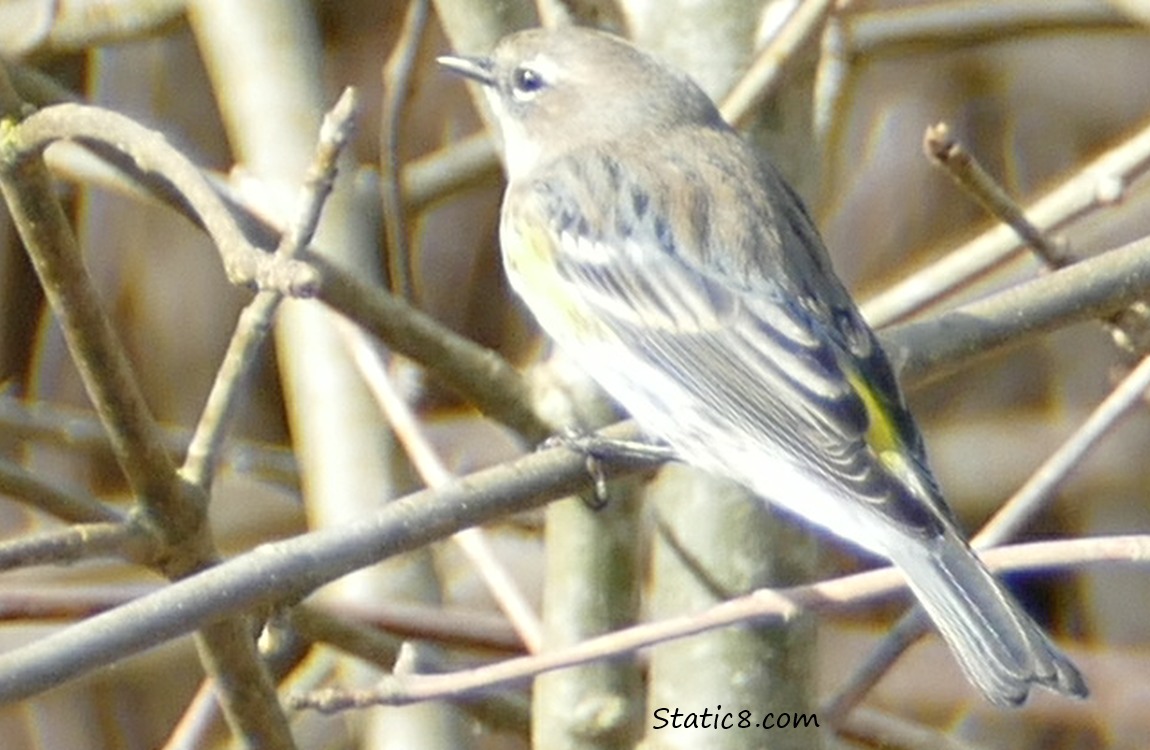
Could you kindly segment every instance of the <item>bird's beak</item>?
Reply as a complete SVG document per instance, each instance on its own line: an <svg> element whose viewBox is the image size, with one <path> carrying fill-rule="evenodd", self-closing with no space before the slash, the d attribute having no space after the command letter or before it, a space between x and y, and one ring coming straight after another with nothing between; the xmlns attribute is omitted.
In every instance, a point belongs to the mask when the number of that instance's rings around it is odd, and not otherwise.
<svg viewBox="0 0 1150 750"><path fill-rule="evenodd" d="M437 62L449 70L486 86L495 86L495 79L493 73L493 63L491 58L455 56L441 56L437 58Z"/></svg>

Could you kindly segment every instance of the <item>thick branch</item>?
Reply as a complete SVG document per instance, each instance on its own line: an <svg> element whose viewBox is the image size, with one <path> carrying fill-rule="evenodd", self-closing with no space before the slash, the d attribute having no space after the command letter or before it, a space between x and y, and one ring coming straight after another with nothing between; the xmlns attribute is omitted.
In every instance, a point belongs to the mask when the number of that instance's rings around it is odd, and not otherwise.
<svg viewBox="0 0 1150 750"><path fill-rule="evenodd" d="M457 531L536 506L581 490L590 484L583 456L563 449L550 449L469 476L439 490L419 492L385 505L379 512L354 524L319 531L281 542L273 543L178 582L161 591L89 619L25 647L0 656L0 702L23 699L109 663L184 634L225 617L266 605L298 599L324 584L369 564L445 537ZM613 437L632 436L632 430L613 430Z"/></svg>
<svg viewBox="0 0 1150 750"><path fill-rule="evenodd" d="M1108 316L1145 296L1150 288L1150 238L1143 238L1122 247L960 307L928 320L893 327L880 333L880 337L904 383L915 383L941 377L990 353L1075 323Z"/></svg>

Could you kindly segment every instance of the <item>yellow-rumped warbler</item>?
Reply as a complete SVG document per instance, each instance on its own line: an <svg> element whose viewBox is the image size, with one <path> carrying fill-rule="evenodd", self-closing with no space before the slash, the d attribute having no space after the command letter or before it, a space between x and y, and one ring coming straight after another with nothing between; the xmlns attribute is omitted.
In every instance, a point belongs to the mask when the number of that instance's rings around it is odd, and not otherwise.
<svg viewBox="0 0 1150 750"><path fill-rule="evenodd" d="M900 394L891 365L830 264L825 248L802 202L768 162L722 120L715 106L693 81L617 38L585 29L523 31L504 38L488 58L442 57L441 64L483 85L502 129L508 178L500 231L504 263L512 285L556 344L566 349L650 434L667 442L682 461L737 481L778 505L898 564L969 677L990 701L1007 706L1025 701L1032 683L1078 697L1088 693L1080 673L990 574L965 543L928 467L921 437Z"/></svg>

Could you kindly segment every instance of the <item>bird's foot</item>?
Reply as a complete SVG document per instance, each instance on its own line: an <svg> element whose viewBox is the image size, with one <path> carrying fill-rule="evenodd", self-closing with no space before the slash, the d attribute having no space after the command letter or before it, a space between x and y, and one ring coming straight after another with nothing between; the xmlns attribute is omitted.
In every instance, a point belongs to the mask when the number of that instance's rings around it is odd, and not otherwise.
<svg viewBox="0 0 1150 750"><path fill-rule="evenodd" d="M594 501L588 505L596 510L605 506L608 500L606 473L603 467L603 463L620 462L647 464L655 466L676 458L675 452L666 444L652 441L628 440L606 437L599 434L586 432L573 428L569 428L545 441L540 448L564 447L584 456L588 473L594 481Z"/></svg>

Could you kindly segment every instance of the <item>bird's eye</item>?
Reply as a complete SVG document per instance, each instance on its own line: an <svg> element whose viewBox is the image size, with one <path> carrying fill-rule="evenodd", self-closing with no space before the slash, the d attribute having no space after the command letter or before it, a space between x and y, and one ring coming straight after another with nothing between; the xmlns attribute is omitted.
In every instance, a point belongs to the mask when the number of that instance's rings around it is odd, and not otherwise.
<svg viewBox="0 0 1150 750"><path fill-rule="evenodd" d="M530 98L544 88L546 83L542 75L535 69L521 65L512 72L511 82L514 95L520 99Z"/></svg>

